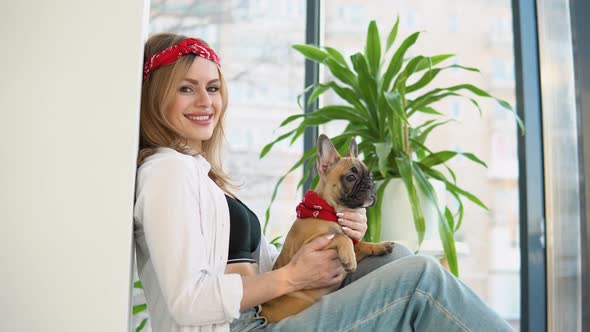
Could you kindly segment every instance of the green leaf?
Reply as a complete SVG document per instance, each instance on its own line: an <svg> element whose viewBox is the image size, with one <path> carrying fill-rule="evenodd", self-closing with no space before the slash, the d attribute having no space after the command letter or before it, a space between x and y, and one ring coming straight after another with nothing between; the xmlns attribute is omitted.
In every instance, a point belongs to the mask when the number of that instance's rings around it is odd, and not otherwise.
<svg viewBox="0 0 590 332"><path fill-rule="evenodd" d="M477 157L477 156L472 153L468 153L462 152L464 153L460 153L460 154L474 162L479 164L485 167L486 168L488 167L487 164Z"/></svg>
<svg viewBox="0 0 590 332"><path fill-rule="evenodd" d="M410 138L410 141L412 150L423 153L422 154L422 157L421 155L420 159L425 157L425 153L427 152L429 153L433 153L433 152L421 143L414 138Z"/></svg>
<svg viewBox="0 0 590 332"><path fill-rule="evenodd" d="M304 173L302 177L298 183L296 188L299 190L311 175L312 169L312 167L304 167ZM308 161L308 164L312 164L311 165L315 164L317 157L314 157Z"/></svg>
<svg viewBox="0 0 590 332"><path fill-rule="evenodd" d="M380 66L381 49L380 38L378 28L376 23L373 19L370 23L368 28L366 41L365 54L370 70L370 74L375 78L377 77Z"/></svg>
<svg viewBox="0 0 590 332"><path fill-rule="evenodd" d="M144 318L138 326L135 331L136 332L141 332L145 327L148 321L148 318Z"/></svg>
<svg viewBox="0 0 590 332"><path fill-rule="evenodd" d="M370 75L367 62L364 56L360 53L357 53L351 56L351 61L355 70L358 74L358 85L363 88L358 91L360 95L364 100L368 108L370 120L369 121L374 124L374 127L378 132L381 125L379 118L378 110L375 108L378 103L376 88L377 90L377 84L373 77Z"/></svg>
<svg viewBox="0 0 590 332"><path fill-rule="evenodd" d="M259 159L263 158L272 148L274 145L280 141L281 141L293 134L297 129L294 129L282 135L270 143L265 146L261 151L259 157Z"/></svg>
<svg viewBox="0 0 590 332"><path fill-rule="evenodd" d="M445 218L449 227L449 228L453 233L455 228L454 224L455 224L453 215L448 207L446 207L445 210Z"/></svg>
<svg viewBox="0 0 590 332"><path fill-rule="evenodd" d="M487 210L489 210L489 208L476 196L468 192L449 182L446 182L449 189L456 192L465 197L474 203Z"/></svg>
<svg viewBox="0 0 590 332"><path fill-rule="evenodd" d="M415 111L427 114L443 116L445 116L445 114L438 111L433 108L429 107L423 107L425 108L418 109Z"/></svg>
<svg viewBox="0 0 590 332"><path fill-rule="evenodd" d="M377 100L376 97L377 96L376 89L376 82L369 72L369 66L365 57L361 53L357 53L351 56L351 61L352 61L354 70L358 73L358 83L361 88L362 86L360 93L363 97L368 105L375 105Z"/></svg>
<svg viewBox="0 0 590 332"><path fill-rule="evenodd" d="M416 42L420 32L415 32L404 40L400 46L394 54L389 64L387 69L384 74L381 86L384 91L389 91L391 82L393 78L400 70L402 66L404 56L409 47L410 47Z"/></svg>
<svg viewBox="0 0 590 332"><path fill-rule="evenodd" d="M442 152L437 152L429 155L421 160L420 159L420 163L429 168L434 166L437 165L444 163L457 155L457 152L451 151L440 151Z"/></svg>
<svg viewBox="0 0 590 332"><path fill-rule="evenodd" d="M402 154L401 157L396 158L396 162L400 173L400 176L404 183L407 191L409 200L412 210L415 227L417 232L419 245L421 244L424 238L426 226L421 203L418 196L413 180L412 167L413 162L406 154Z"/></svg>
<svg viewBox="0 0 590 332"><path fill-rule="evenodd" d="M453 234L453 232L444 216L441 212L439 207L438 207L436 195L434 189L420 168L417 164L412 164L412 172L417 181L419 187L426 198L436 207L438 216L438 227L441 240L451 273L458 277L459 276L457 256Z"/></svg>
<svg viewBox="0 0 590 332"><path fill-rule="evenodd" d="M146 310L147 310L147 304L139 304L141 305L137 305L133 306L133 315L137 314Z"/></svg>
<svg viewBox="0 0 590 332"><path fill-rule="evenodd" d="M348 68L348 65L343 55L337 50L331 47L324 47L324 48L333 59L343 66Z"/></svg>
<svg viewBox="0 0 590 332"><path fill-rule="evenodd" d="M415 141L420 142L418 143L424 144L429 134L436 128L450 122L455 122L455 120L454 119L450 119L448 120L439 122L435 122L434 124L429 125L416 137Z"/></svg>
<svg viewBox="0 0 590 332"><path fill-rule="evenodd" d="M276 249L280 250L283 244L280 242L278 241L283 237L281 236L277 236L271 240L270 243L270 244L275 246Z"/></svg>
<svg viewBox="0 0 590 332"><path fill-rule="evenodd" d="M428 58L421 56L416 56L409 61L404 69L396 79L394 83L393 90L399 89L404 86L403 90L405 91L405 84L412 74L414 74L416 68L419 64L424 62L428 62Z"/></svg>
<svg viewBox="0 0 590 332"><path fill-rule="evenodd" d="M346 67L342 65L336 60L332 58L326 58L323 64L327 65L332 75L345 84L351 87L356 90L358 90L358 86L357 82L358 80L355 74L351 70Z"/></svg>
<svg viewBox="0 0 590 332"><path fill-rule="evenodd" d="M310 45L301 44L297 44L292 46L295 50L299 52L307 58L316 62L321 63L329 56L328 53L325 52L317 47Z"/></svg>
<svg viewBox="0 0 590 332"><path fill-rule="evenodd" d="M434 94L430 95L426 94L417 98L409 103L407 108L412 110L408 112L408 116L411 116L415 111L415 110L423 108L429 105L445 98L453 96L461 97L463 96L459 94L454 92L446 92L448 93Z"/></svg>
<svg viewBox="0 0 590 332"><path fill-rule="evenodd" d="M406 93L409 93L420 89L424 87L433 81L436 76L440 73L441 69L436 68L436 69L429 70L415 83L405 88Z"/></svg>
<svg viewBox="0 0 590 332"><path fill-rule="evenodd" d="M297 104L302 111L305 111L305 107L303 106L301 101L302 99L307 93L318 85L318 83L314 83L305 88L301 94L297 95Z"/></svg>
<svg viewBox="0 0 590 332"><path fill-rule="evenodd" d="M288 117L280 124L279 128L283 127L295 120L305 116L305 113L299 113L301 114L296 114Z"/></svg>
<svg viewBox="0 0 590 332"><path fill-rule="evenodd" d="M479 74L480 70L479 69L470 67L466 67L459 65L451 65L441 68L442 69L446 69L455 68L464 70L474 72L478 72Z"/></svg>
<svg viewBox="0 0 590 332"><path fill-rule="evenodd" d="M377 155L379 159L379 170L383 177L387 179L387 168L388 164L389 156L392 151L392 147L393 147L391 142L382 142L378 143L374 143Z"/></svg>
<svg viewBox="0 0 590 332"><path fill-rule="evenodd" d="M354 108L349 106L341 105L329 105L319 109L312 113L314 117L318 117L327 118L331 120L347 120L351 122L358 123L367 123L367 119Z"/></svg>
<svg viewBox="0 0 590 332"><path fill-rule="evenodd" d="M458 205L457 213L455 215L457 218L457 222L455 223L454 232L457 232L461 226L464 214L464 206L460 197L458 194L452 191L447 191L452 194L456 200Z"/></svg>
<svg viewBox="0 0 590 332"><path fill-rule="evenodd" d="M415 129L419 131L420 132L426 127L430 126L432 124L437 122L439 120L433 119L431 119L416 127Z"/></svg>
<svg viewBox="0 0 590 332"><path fill-rule="evenodd" d="M363 104L361 100L358 96L352 89L338 85L336 82L331 81L331 82L326 83L337 95L352 105L357 109L362 112L364 116L369 117L369 112Z"/></svg>
<svg viewBox="0 0 590 332"><path fill-rule="evenodd" d="M449 167L445 165L445 167L453 179L453 183L457 184L456 183L456 176L453 170Z"/></svg>
<svg viewBox="0 0 590 332"><path fill-rule="evenodd" d="M479 164L487 168L487 164L478 158L478 157L471 153L464 153L453 151L442 151L433 153L419 161L423 165L430 168L437 165L444 163L457 155L462 155L474 162Z"/></svg>
<svg viewBox="0 0 590 332"><path fill-rule="evenodd" d="M429 69L434 66L450 58L456 56L453 54L439 54L441 55L437 55L429 57L427 58L431 61L429 62L423 63L418 65L416 69L417 72L425 69Z"/></svg>
<svg viewBox="0 0 590 332"><path fill-rule="evenodd" d="M309 97L307 104L307 107L310 107L316 99L329 89L329 87L324 85L318 85L316 88Z"/></svg>
<svg viewBox="0 0 590 332"><path fill-rule="evenodd" d="M524 136L525 130L524 125L509 103L501 99L494 97L487 92L478 87L471 84L461 84L454 86L450 87L440 90L454 91L463 90L467 90L478 96L483 97L492 98L505 109L511 112L514 116ZM478 107L477 103L476 104Z"/></svg>
<svg viewBox="0 0 590 332"><path fill-rule="evenodd" d="M396 19L396 21L389 33L388 38L387 36L386 47L385 52L389 51L389 50L394 43L397 36L398 29L399 25L399 14Z"/></svg>
<svg viewBox="0 0 590 332"><path fill-rule="evenodd" d="M380 103L384 101L384 106L380 105L381 113L385 110L386 111L385 116L385 123L389 125L385 129L386 132L383 136L392 142L392 147L394 151L405 151L404 119L405 115L401 106L401 100L398 94L394 93L387 93L385 94L381 94Z"/></svg>
<svg viewBox="0 0 590 332"><path fill-rule="evenodd" d="M438 172L434 170L419 164L422 170L432 177L445 183L448 191L456 193L468 199L477 205L481 207L486 210L490 209L478 198L474 195L462 189L453 183L449 181L443 176Z"/></svg>
<svg viewBox="0 0 590 332"><path fill-rule="evenodd" d="M404 113L402 102L399 94L394 92L386 92L384 95L387 103L399 118L403 122L408 125L410 124L406 114Z"/></svg>

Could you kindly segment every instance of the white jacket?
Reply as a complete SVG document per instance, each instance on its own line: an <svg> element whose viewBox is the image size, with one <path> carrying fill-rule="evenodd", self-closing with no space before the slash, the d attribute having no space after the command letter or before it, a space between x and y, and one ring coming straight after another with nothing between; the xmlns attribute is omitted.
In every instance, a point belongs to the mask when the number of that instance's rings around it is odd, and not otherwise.
<svg viewBox="0 0 590 332"><path fill-rule="evenodd" d="M229 246L229 212L224 193L208 176L210 165L202 156L192 157L168 148L160 148L155 154L147 158L138 170L136 182L136 202L134 212L135 238L138 271L146 296L152 329L156 332L221 331L229 331L229 322L238 317L243 288L241 277L237 274L224 274ZM278 254L276 249L262 237L258 260L260 272L270 271Z"/></svg>

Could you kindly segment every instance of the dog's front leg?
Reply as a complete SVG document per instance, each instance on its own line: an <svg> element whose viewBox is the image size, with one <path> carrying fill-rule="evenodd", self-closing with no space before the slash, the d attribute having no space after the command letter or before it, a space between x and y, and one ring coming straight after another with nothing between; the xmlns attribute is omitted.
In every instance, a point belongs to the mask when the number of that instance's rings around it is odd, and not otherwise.
<svg viewBox="0 0 590 332"><path fill-rule="evenodd" d="M351 272L355 271L357 267L357 262L354 247L351 239L347 235L340 233L342 234L336 234L326 247L328 249L335 248L337 251L341 262L346 272Z"/></svg>
<svg viewBox="0 0 590 332"><path fill-rule="evenodd" d="M359 242L354 246L354 250L356 255L357 263L363 259L368 256L379 256L391 253L393 249L394 243L390 241L387 241L379 243Z"/></svg>

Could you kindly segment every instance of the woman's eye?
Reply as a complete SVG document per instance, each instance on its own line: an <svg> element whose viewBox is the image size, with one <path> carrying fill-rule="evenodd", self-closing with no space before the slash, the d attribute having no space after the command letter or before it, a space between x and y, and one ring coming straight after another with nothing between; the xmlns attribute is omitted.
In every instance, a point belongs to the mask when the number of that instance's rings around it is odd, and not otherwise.
<svg viewBox="0 0 590 332"><path fill-rule="evenodd" d="M219 87L210 87L207 90L209 91L207 92L214 93L219 91Z"/></svg>
<svg viewBox="0 0 590 332"><path fill-rule="evenodd" d="M347 181L350 182L354 182L356 180L356 176L351 174L352 175L348 175L346 178Z"/></svg>
<svg viewBox="0 0 590 332"><path fill-rule="evenodd" d="M189 93L193 91L192 88L191 88L187 86L183 86L179 88L179 91L183 93Z"/></svg>

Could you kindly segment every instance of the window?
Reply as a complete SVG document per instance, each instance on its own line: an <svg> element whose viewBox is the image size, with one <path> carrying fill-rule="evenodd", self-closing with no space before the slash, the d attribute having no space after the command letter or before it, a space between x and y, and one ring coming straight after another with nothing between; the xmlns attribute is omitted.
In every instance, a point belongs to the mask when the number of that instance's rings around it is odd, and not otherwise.
<svg viewBox="0 0 590 332"><path fill-rule="evenodd" d="M460 121L439 130L438 135L429 138L440 150L447 149L474 153L490 165L488 169L480 167L463 157L457 157L452 161L460 186L477 195L491 208L489 212L469 203L465 203L465 217L457 238L468 246L469 253L459 258L461 279L518 330L520 315L520 291L518 203L518 166L516 150L516 132L513 121L506 111L498 112L492 102L482 102L482 117L470 102L458 99L449 103L439 103L435 108ZM363 49L367 26L370 20L376 19L381 36L384 40L399 13L400 19L399 36L407 36L414 31L424 31L413 51L426 55L449 53L458 54L456 58L448 60L448 65L455 64L479 68L483 73L478 74L458 69L451 69L440 74L435 81L437 85L447 86L461 82L470 82L515 105L513 50L511 29L512 19L511 5L509 1L476 1L462 0L449 3L434 4L426 1L402 0L394 2L382 0L369 2L358 0L347 1L346 5L364 13L363 19L353 26L344 27L337 22L343 18L342 2L334 0L325 0L325 45L345 50L351 50L345 57ZM495 33L509 39L509 43L499 43L490 32L490 26L494 27ZM338 124L326 126L322 131L328 133L342 129ZM326 94L324 98L325 103L336 103L335 96ZM504 120L512 122L510 126L496 126ZM490 17L481 13L494 13ZM448 32L454 32L450 38Z"/></svg>

